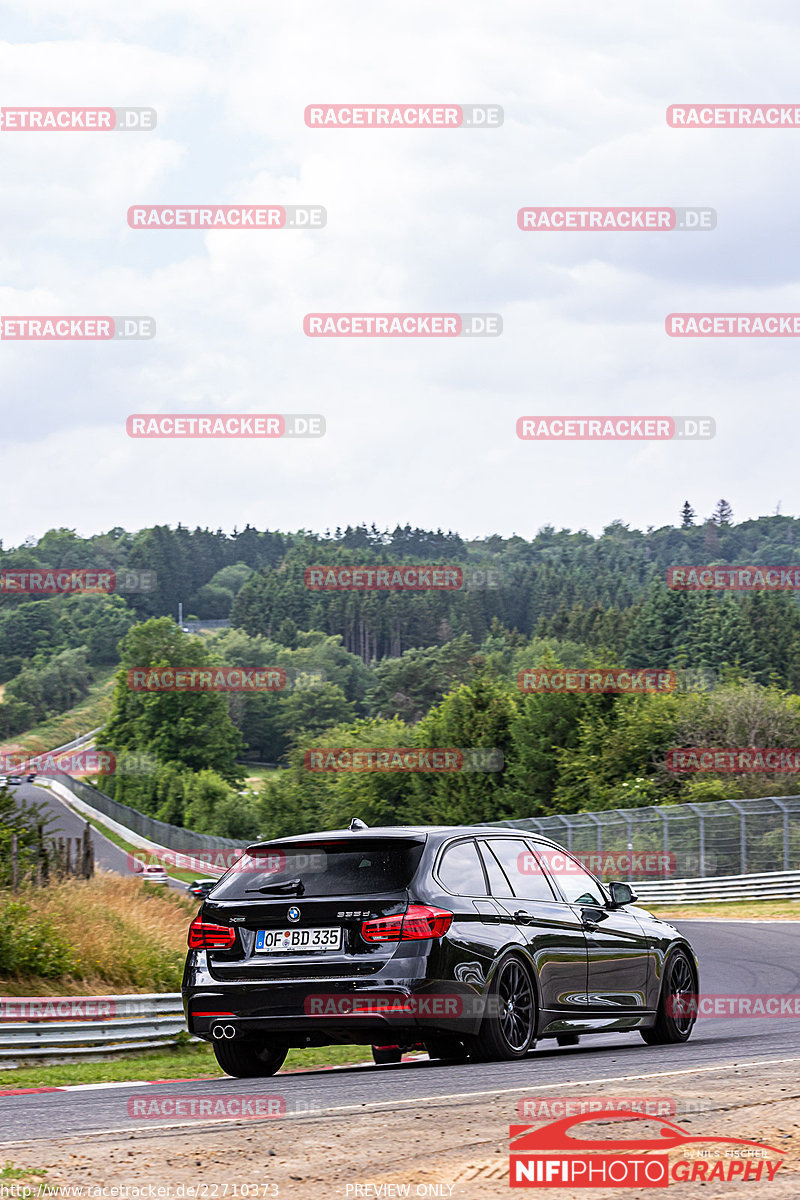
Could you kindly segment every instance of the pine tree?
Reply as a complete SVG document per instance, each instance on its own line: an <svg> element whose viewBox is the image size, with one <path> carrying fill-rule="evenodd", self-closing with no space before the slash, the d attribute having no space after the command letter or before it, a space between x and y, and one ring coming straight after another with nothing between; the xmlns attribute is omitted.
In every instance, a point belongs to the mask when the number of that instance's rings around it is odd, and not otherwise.
<svg viewBox="0 0 800 1200"><path fill-rule="evenodd" d="M717 527L732 525L733 512L732 508L728 501L724 499L720 499L717 503L711 519Z"/></svg>
<svg viewBox="0 0 800 1200"><path fill-rule="evenodd" d="M687 499L681 509L681 528L689 528L695 525L696 512L691 506Z"/></svg>

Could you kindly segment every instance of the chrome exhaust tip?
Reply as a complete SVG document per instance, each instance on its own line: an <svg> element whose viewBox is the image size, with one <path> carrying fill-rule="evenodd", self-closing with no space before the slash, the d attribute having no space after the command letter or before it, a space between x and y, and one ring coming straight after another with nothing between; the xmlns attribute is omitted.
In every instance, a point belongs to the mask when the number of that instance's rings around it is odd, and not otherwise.
<svg viewBox="0 0 800 1200"><path fill-rule="evenodd" d="M231 1025L226 1025L224 1028L224 1037L228 1039L234 1038L236 1035L236 1029Z"/></svg>

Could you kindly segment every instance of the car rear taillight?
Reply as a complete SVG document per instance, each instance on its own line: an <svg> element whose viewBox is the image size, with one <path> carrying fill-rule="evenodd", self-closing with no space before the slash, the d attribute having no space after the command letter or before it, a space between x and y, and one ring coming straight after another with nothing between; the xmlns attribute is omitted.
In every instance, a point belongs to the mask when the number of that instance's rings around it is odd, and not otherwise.
<svg viewBox="0 0 800 1200"><path fill-rule="evenodd" d="M236 939L236 931L232 928L205 922L198 915L189 927L188 940L189 949L228 949L234 946Z"/></svg>
<svg viewBox="0 0 800 1200"><path fill-rule="evenodd" d="M445 910L422 905L410 905L405 913L387 917L373 919L362 923L361 935L365 941L373 943L414 940L441 937L448 931L453 919L453 914Z"/></svg>

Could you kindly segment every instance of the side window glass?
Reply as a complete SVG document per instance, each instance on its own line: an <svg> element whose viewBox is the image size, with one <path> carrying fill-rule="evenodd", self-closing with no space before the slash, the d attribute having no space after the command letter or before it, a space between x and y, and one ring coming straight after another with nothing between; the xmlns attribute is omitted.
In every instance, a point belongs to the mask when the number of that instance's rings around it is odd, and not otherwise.
<svg viewBox="0 0 800 1200"><path fill-rule="evenodd" d="M447 890L454 894L468 896L487 896L485 879L475 842L471 840L457 843L451 846L445 851L438 870L438 875Z"/></svg>
<svg viewBox="0 0 800 1200"><path fill-rule="evenodd" d="M505 873L488 846L492 843L478 842L489 880L489 889L492 896L500 898L513 898L514 892Z"/></svg>
<svg viewBox="0 0 800 1200"><path fill-rule="evenodd" d="M572 904L605 906L606 899L600 886L578 861L565 851L550 847L540 847L541 855L567 901Z"/></svg>
<svg viewBox="0 0 800 1200"><path fill-rule="evenodd" d="M496 858L510 882L515 896L520 899L553 901L555 897L539 859L522 839L494 839L487 839L487 844Z"/></svg>

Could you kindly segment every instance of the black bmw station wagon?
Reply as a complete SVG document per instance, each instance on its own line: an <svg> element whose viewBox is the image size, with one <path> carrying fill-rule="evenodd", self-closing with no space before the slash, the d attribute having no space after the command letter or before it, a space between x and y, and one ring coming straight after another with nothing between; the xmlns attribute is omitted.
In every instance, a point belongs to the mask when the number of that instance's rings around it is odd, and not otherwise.
<svg viewBox="0 0 800 1200"><path fill-rule="evenodd" d="M433 1059L520 1060L544 1037L573 1045L582 1034L638 1031L647 1043L685 1042L693 1030L699 966L690 944L676 929L631 903L637 899L627 883L602 883L573 856L549 840L510 827L367 827L355 819L349 829L254 844L211 890L192 923L182 989L189 1032L211 1042L220 1065L230 1076L269 1076L281 1067L289 1048L358 1043L401 1050L422 1044Z"/></svg>

